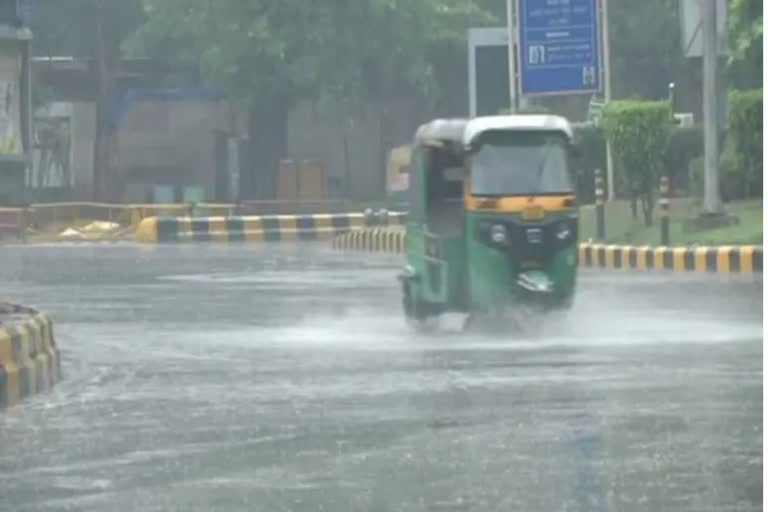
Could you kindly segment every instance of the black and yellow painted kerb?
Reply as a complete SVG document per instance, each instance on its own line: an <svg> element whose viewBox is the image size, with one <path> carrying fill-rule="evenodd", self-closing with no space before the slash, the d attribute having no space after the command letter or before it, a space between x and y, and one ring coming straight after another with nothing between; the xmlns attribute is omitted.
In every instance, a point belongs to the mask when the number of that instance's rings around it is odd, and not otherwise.
<svg viewBox="0 0 768 512"><path fill-rule="evenodd" d="M579 246L579 266L586 268L690 272L762 274L763 268L763 247L755 246L688 247L646 247L606 245L584 243ZM405 254L406 236L404 229L391 228L389 229L366 229L354 231L334 238L331 246L337 250Z"/></svg>
<svg viewBox="0 0 768 512"><path fill-rule="evenodd" d="M26 397L47 391L61 379L60 355L54 338L52 321L47 316L30 308L12 305L0 305L0 312L10 319L0 324L0 407L14 405Z"/></svg>
<svg viewBox="0 0 768 512"><path fill-rule="evenodd" d="M364 230L353 231L339 236L333 239L332 247L337 250L348 251L357 251L387 253L401 254L405 254L406 238L404 230L382 229L362 229Z"/></svg>
<svg viewBox="0 0 768 512"><path fill-rule="evenodd" d="M389 212L384 215L367 215L363 213L255 216L211 217L200 218L188 217L154 217L143 219L136 228L135 239L140 242L158 243L173 242L271 242L303 240L325 240L351 231L374 226L393 226L404 225L407 219L407 213Z"/></svg>
<svg viewBox="0 0 768 512"><path fill-rule="evenodd" d="M691 271L700 272L733 273L752 274L762 273L763 253L762 247L752 246L688 247L645 247L581 244L579 250L579 266L607 269L663 270L685 272Z"/></svg>

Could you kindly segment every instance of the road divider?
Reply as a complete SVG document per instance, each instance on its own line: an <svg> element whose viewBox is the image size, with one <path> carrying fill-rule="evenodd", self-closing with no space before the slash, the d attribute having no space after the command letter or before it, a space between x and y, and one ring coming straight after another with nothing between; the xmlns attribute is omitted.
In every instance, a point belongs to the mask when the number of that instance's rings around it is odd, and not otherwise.
<svg viewBox="0 0 768 512"><path fill-rule="evenodd" d="M406 243L405 231L402 229L373 228L375 229L365 229L354 231L335 237L332 242L332 248L338 250L374 252L404 254Z"/></svg>
<svg viewBox="0 0 768 512"><path fill-rule="evenodd" d="M762 273L763 253L762 247L756 246L681 247L647 247L581 244L579 248L579 266L605 269L630 269L685 272L741 273L748 274Z"/></svg>
<svg viewBox="0 0 768 512"><path fill-rule="evenodd" d="M47 391L61 379L60 355L54 338L52 321L45 315L31 308L8 304L0 304L0 407L15 405L21 400L35 394Z"/></svg>
<svg viewBox="0 0 768 512"><path fill-rule="evenodd" d="M647 247L608 245L584 243L579 245L578 265L585 268L689 272L763 274L763 249L759 246L677 247ZM389 229L363 229L351 232L335 237L331 243L334 250L391 253L405 253L406 243L406 234L403 228Z"/></svg>
<svg viewBox="0 0 768 512"><path fill-rule="evenodd" d="M376 214L370 212L364 213L293 215L210 217L152 217L144 219L139 223L135 233L136 241L148 243L193 242L239 242L262 241L272 242L302 240L324 240L355 230L361 230L367 227L401 225L405 223L408 214L396 212L380 212Z"/></svg>

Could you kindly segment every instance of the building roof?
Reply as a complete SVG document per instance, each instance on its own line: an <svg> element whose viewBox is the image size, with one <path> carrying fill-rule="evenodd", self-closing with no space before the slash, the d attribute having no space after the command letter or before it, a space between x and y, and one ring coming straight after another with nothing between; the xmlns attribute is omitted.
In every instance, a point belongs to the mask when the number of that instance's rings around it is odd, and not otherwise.
<svg viewBox="0 0 768 512"><path fill-rule="evenodd" d="M416 142L424 144L439 141L444 141L461 144L465 146L469 145L481 134L490 131L557 131L566 134L570 140L574 136L569 122L561 116L539 114L535 115L523 114L525 115L509 115L487 116L470 119L438 119L422 125L416 132Z"/></svg>

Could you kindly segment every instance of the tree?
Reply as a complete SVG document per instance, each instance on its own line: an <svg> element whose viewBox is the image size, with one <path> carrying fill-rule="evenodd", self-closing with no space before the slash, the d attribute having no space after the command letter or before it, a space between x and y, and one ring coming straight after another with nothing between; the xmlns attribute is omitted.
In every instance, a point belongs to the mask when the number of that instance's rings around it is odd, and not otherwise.
<svg viewBox="0 0 768 512"><path fill-rule="evenodd" d="M613 93L615 97L623 98L635 95L642 98L655 99L666 97L669 83L675 80L678 70L683 69L684 63L680 41L679 0L606 0L610 2L609 15Z"/></svg>
<svg viewBox="0 0 768 512"><path fill-rule="evenodd" d="M763 2L754 0L729 0L729 31L731 51L730 62L730 72L735 86L741 88L762 87L763 27Z"/></svg>
<svg viewBox="0 0 768 512"><path fill-rule="evenodd" d="M245 173L241 189L262 198L273 197L279 160L285 155L287 114L299 99L331 95L351 101L369 101L386 97L405 85L427 91L434 87L433 70L428 57L434 44L462 39L468 20L482 19L483 13L472 0L339 0L331 2L309 2L305 0L248 0L236 1L186 0L143 0L147 20L129 46L132 52L150 55L178 55L200 61L204 74L210 82L229 92L232 96L247 99L249 106L249 120L251 173Z"/></svg>

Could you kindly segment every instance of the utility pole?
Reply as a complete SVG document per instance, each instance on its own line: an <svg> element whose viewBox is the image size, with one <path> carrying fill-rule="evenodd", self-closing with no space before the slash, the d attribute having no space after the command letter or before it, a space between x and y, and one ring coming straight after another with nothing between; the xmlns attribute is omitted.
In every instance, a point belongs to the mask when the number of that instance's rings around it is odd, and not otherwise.
<svg viewBox="0 0 768 512"><path fill-rule="evenodd" d="M106 194L107 184L109 180L107 166L107 129L105 125L106 113L107 77L103 19L103 7L100 3L96 3L93 8L96 19L93 43L94 57L94 67L96 83L96 99L95 108L96 114L93 165L93 200L98 201L106 201Z"/></svg>
<svg viewBox="0 0 768 512"><path fill-rule="evenodd" d="M611 66L610 39L608 19L608 6L609 0L602 0L600 13L602 30L601 33L603 53L603 59L602 63L603 71L604 103L605 107L607 107L612 98L611 77ZM606 138L606 144L607 198L609 202L615 199L615 191L614 164L612 156L612 148L610 142Z"/></svg>
<svg viewBox="0 0 768 512"><path fill-rule="evenodd" d="M718 143L718 119L717 104L718 100L717 77L718 58L717 13L716 2L712 0L700 0L700 7L702 14L703 68L703 106L705 177L704 182L705 188L703 206L703 214L710 215L721 213L718 171L719 152Z"/></svg>
<svg viewBox="0 0 768 512"><path fill-rule="evenodd" d="M508 50L509 85L510 113L517 113L518 107L516 88L515 57L516 39L516 35L514 13L514 0L507 0L507 28Z"/></svg>

